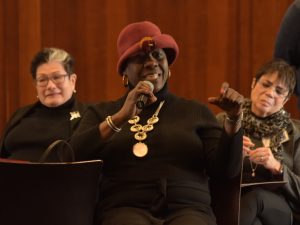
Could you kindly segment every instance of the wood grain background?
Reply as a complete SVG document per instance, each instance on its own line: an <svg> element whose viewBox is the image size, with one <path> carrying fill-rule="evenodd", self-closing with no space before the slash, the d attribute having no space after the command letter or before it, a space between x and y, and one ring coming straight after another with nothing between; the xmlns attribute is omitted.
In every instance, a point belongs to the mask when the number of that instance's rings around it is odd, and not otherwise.
<svg viewBox="0 0 300 225"><path fill-rule="evenodd" d="M34 54L43 47L57 47L65 49L73 55L76 61L75 70L78 76L77 91L78 98L82 101L93 102L115 99L124 93L121 78L116 71L117 56L116 45L116 39L121 29L130 22L149 20L157 24L164 33L171 34L177 41L180 48L179 58L171 69L172 75L170 82L170 87L172 91L187 98L197 99L206 102L208 97L217 95L222 81L228 81L230 85L245 96L249 96L251 80L256 70L272 57L275 39L282 17L292 0L0 0L0 134L12 113L19 107L36 101L36 92L29 71L30 62ZM299 117L295 96L286 106L294 117ZM218 112L217 107L209 106L214 112Z"/></svg>

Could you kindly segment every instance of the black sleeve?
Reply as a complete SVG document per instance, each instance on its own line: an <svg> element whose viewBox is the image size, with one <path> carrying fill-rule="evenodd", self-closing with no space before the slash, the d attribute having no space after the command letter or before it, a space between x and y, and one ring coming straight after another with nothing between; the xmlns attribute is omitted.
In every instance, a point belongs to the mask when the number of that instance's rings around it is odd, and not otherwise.
<svg viewBox="0 0 300 225"><path fill-rule="evenodd" d="M76 160L89 160L98 158L100 152L105 143L101 138L99 127L99 124L104 120L102 116L97 109L97 106L93 107L89 107L81 121L79 126L75 132L70 139L70 143L74 151Z"/></svg>
<svg viewBox="0 0 300 225"><path fill-rule="evenodd" d="M207 122L207 126L197 132L203 142L206 153L206 166L207 172L210 177L221 178L231 178L236 176L240 174L241 170L242 160L242 138L243 132L240 128L239 132L232 136L228 136L225 130L221 127L213 114L208 110L203 113L205 115L204 120L211 122Z"/></svg>
<svg viewBox="0 0 300 225"><path fill-rule="evenodd" d="M297 84L295 90L295 94L299 96L300 94L300 27L299 23L300 19L300 0L296 0L288 9L285 14L282 20L276 39L274 53L274 58L280 58L286 61L295 67L297 76Z"/></svg>

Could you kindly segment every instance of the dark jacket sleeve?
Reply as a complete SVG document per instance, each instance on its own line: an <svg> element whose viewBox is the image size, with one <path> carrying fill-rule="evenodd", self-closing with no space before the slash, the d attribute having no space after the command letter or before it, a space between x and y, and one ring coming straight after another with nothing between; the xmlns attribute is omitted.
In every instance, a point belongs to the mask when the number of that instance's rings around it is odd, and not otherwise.
<svg viewBox="0 0 300 225"><path fill-rule="evenodd" d="M285 146L285 152L286 154L284 158L284 162L283 179L288 182L287 184L283 186L283 189L287 198L294 208L296 207L298 212L299 212L300 208L300 121L296 120L293 120L293 132L290 138L289 144Z"/></svg>
<svg viewBox="0 0 300 225"><path fill-rule="evenodd" d="M70 140L70 143L74 151L76 160L88 160L92 159L97 158L98 151L102 148L105 143L101 138L99 127L99 125L103 120L101 115L95 107L89 107L84 115L78 128L72 136Z"/></svg>
<svg viewBox="0 0 300 225"><path fill-rule="evenodd" d="M220 141L219 146L219 148L222 148L222 146L228 146L228 154L227 175L229 178L233 178L241 175L242 161L243 136L243 129L241 128L234 136L230 137L229 138L223 128L223 134ZM224 124L225 116L226 116L224 112L220 113L216 116L218 122L219 122L220 126L224 127L223 124Z"/></svg>
<svg viewBox="0 0 300 225"><path fill-rule="evenodd" d="M82 118L83 118L89 106L91 106L94 104L89 104L78 102L76 99L74 103L74 104L70 112L70 113L75 112L79 112L80 116L81 117L77 117L71 120L70 119L71 124L72 132L75 132L77 128L78 128Z"/></svg>
<svg viewBox="0 0 300 225"><path fill-rule="evenodd" d="M213 137L208 137L208 134L205 134L206 138L203 138L206 151L207 151L207 166L206 164L207 171L210 177L218 178L231 178L235 177L239 175L241 171L242 159L242 134L243 132L241 128L239 132L232 136L228 136L226 132L223 127L218 124L216 119L214 115L210 112L210 118L206 118L206 121L215 121L220 130L219 135L217 139Z"/></svg>
<svg viewBox="0 0 300 225"><path fill-rule="evenodd" d="M295 90L295 94L299 96L300 94L300 28L299 24L300 18L300 0L295 0L290 6L286 12L283 18L276 38L274 54L274 58L279 58L283 59L295 67L297 76L297 84Z"/></svg>
<svg viewBox="0 0 300 225"><path fill-rule="evenodd" d="M9 131L13 129L19 122L22 118L28 114L36 104L37 103L30 105L17 109L10 118L7 124L6 125L3 133L0 140L0 157L5 158L9 157L10 153L9 154L9 149L5 149L4 144L5 139Z"/></svg>

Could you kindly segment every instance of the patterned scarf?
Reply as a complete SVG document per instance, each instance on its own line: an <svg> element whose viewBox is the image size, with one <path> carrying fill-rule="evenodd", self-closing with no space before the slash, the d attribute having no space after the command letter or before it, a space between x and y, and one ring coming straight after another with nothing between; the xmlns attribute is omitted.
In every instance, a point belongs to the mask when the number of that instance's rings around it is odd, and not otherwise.
<svg viewBox="0 0 300 225"><path fill-rule="evenodd" d="M283 109L282 109L275 113L267 117L263 118L258 117L254 115L251 111L251 102L248 98L243 105L243 126L245 135L256 138L256 139L261 140L265 137L266 138L270 138L270 147L275 158L282 161L282 153L283 151L282 144L286 138L285 134L288 127L291 126L290 114Z"/></svg>

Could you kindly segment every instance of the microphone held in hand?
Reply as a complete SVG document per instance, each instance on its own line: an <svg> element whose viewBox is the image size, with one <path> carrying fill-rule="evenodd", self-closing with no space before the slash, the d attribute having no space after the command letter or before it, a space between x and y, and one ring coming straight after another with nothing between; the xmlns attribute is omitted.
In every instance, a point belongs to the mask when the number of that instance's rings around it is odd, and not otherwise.
<svg viewBox="0 0 300 225"><path fill-rule="evenodd" d="M143 94L141 94L138 99L136 103L137 108L139 109L143 109L146 103L147 103L148 97L147 95ZM147 81L142 81L145 83L150 87L151 91L153 91L154 87L154 86L151 82L146 80Z"/></svg>

